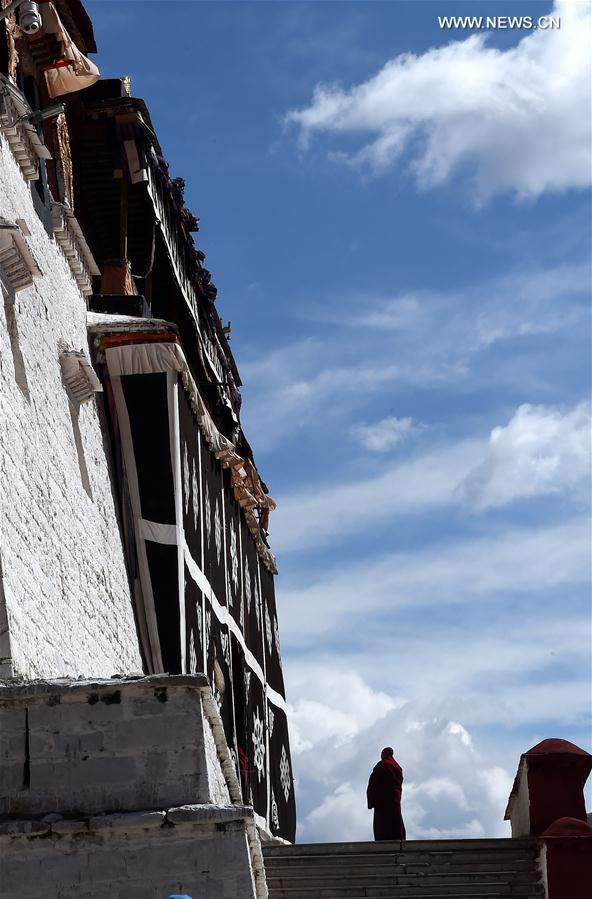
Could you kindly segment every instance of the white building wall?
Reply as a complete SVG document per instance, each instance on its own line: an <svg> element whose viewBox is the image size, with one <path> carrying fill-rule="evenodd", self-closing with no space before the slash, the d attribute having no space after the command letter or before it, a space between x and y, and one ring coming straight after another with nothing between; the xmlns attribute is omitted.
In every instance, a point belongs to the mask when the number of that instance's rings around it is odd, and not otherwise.
<svg viewBox="0 0 592 899"><path fill-rule="evenodd" d="M510 814L511 828L511 833L513 838L530 836L530 805L527 763L525 759L521 759L518 774L518 787L517 792L512 801Z"/></svg>
<svg viewBox="0 0 592 899"><path fill-rule="evenodd" d="M164 899L172 894L187 894L194 899L251 899L268 895L263 882L257 890L253 881L245 824L241 822L228 822L219 826L188 823L172 826L159 820L158 813L148 813L131 822L95 819L90 822L67 822L71 830L58 826L38 825L40 833L20 836L2 832L4 825L0 824L0 899L38 899L42 896L61 899ZM6 893L2 885L10 888Z"/></svg>
<svg viewBox="0 0 592 899"><path fill-rule="evenodd" d="M234 768L225 771L224 752L216 751L214 731L223 736L222 720L214 706L207 677L201 674L96 680L58 680L0 686L0 760L6 760L0 779L0 899L126 899L165 899L173 893L189 894L194 899L267 899L265 871L252 808L229 796L238 789Z"/></svg>
<svg viewBox="0 0 592 899"><path fill-rule="evenodd" d="M0 781L0 817L37 817L49 812L88 815L175 807L188 803L230 804L230 800L220 803L210 788L211 768L218 769L218 779L224 779L219 760L206 754L202 714L202 692L209 693L208 681L202 674L192 678L184 676L39 682L0 688L0 760L11 762L3 765Z"/></svg>
<svg viewBox="0 0 592 899"><path fill-rule="evenodd" d="M32 235L26 238L43 275L17 294L15 305L0 303L0 673L21 675L28 678L87 675L101 677L142 670L138 643L105 446L95 400L83 405L74 416L60 376L59 352L65 348L88 351L85 302L55 241L48 235L33 206L29 185L25 182L4 138L0 138L0 215L13 222L23 218Z"/></svg>

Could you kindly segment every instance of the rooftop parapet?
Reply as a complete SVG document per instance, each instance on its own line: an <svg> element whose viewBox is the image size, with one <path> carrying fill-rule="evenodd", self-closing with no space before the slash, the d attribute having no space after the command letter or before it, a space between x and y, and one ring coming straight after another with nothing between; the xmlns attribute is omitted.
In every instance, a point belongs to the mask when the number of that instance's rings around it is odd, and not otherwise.
<svg viewBox="0 0 592 899"><path fill-rule="evenodd" d="M544 740L522 755L507 806L504 820L510 820L513 837L539 836L559 818L568 817L586 822L584 786L592 767L592 755L569 741L554 738Z"/></svg>

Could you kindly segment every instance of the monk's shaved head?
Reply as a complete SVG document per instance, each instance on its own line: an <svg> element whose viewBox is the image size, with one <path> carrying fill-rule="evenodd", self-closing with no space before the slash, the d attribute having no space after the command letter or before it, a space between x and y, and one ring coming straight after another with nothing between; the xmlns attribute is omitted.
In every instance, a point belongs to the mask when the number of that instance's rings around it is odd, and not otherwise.
<svg viewBox="0 0 592 899"><path fill-rule="evenodd" d="M383 760L387 758L391 758L394 757L394 752L393 748L389 747L385 747L381 752L381 759Z"/></svg>

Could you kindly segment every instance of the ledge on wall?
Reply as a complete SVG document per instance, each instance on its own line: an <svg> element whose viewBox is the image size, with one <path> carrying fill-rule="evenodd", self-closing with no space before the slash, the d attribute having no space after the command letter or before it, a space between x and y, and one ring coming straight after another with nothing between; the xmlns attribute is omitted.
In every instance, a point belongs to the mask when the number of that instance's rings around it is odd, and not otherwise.
<svg viewBox="0 0 592 899"><path fill-rule="evenodd" d="M25 179L29 181L37 180L39 176L39 159L51 159L51 154L40 138L34 125L27 120L27 116L31 113L31 109L25 97L5 76L0 73L0 132L4 135Z"/></svg>
<svg viewBox="0 0 592 899"><path fill-rule="evenodd" d="M92 294L92 276L98 276L100 272L78 222L71 209L64 204L54 201L51 205L51 218L54 237L61 248L81 292L85 296Z"/></svg>
<svg viewBox="0 0 592 899"><path fill-rule="evenodd" d="M11 289L16 292L30 286L34 278L42 274L40 269L25 239L22 227L5 219L0 216L0 268Z"/></svg>
<svg viewBox="0 0 592 899"><path fill-rule="evenodd" d="M234 873L243 872L240 889L223 895L267 899L264 864L253 808L243 803L238 775L226 741L223 724L207 677L200 673L192 675L116 675L107 679L0 680L0 729L15 747L15 761L0 784L0 838L5 866L14 861L21 872L28 843L47 849L71 869L72 882L79 883L81 852L90 852L95 860L104 840L111 840L108 847L120 857L139 831L144 842L150 834L157 841L162 836L169 847L185 835L194 875L210 883L234 876L220 861L228 836L234 833L241 838L229 846ZM214 838L218 849L210 858L208 873L198 861L205 838ZM227 790L223 799L215 783L220 772ZM23 787L23 767L29 765L30 782ZM29 745L43 745L43 753L27 753ZM3 883L10 884L12 875L3 868ZM214 754L208 751L209 734L213 739ZM21 890L19 896L39 895ZM141 846L131 846L133 856ZM154 781L154 770L161 772ZM76 852L70 851L74 839Z"/></svg>
<svg viewBox="0 0 592 899"><path fill-rule="evenodd" d="M84 353L70 350L61 353L60 358L63 380L66 387L76 403L81 404L88 402L93 398L95 393L103 391L101 383Z"/></svg>

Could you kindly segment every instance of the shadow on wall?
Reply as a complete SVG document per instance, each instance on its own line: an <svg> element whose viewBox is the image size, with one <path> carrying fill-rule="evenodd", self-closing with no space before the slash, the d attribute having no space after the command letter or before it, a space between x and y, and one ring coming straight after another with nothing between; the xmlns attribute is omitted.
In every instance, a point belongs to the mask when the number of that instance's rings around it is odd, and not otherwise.
<svg viewBox="0 0 592 899"><path fill-rule="evenodd" d="M7 295L2 290L3 296L6 322L13 362L15 379L17 385L21 391L27 402L30 402L30 395L24 359L20 346L16 307L14 298Z"/></svg>
<svg viewBox="0 0 592 899"><path fill-rule="evenodd" d="M13 673L11 657L9 634L4 589L4 582L2 560L2 548L0 544L0 678L5 677L12 677Z"/></svg>
<svg viewBox="0 0 592 899"><path fill-rule="evenodd" d="M79 416L79 407L74 407L70 402L70 414L72 425L75 446L76 450L82 485L92 502L93 497L89 474L85 456L83 441L80 429Z"/></svg>

